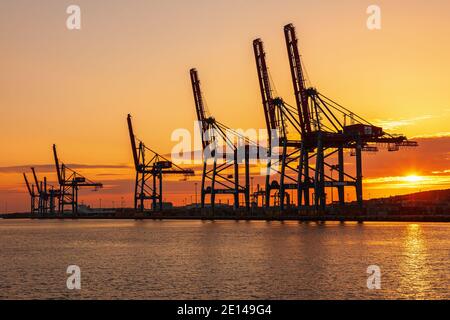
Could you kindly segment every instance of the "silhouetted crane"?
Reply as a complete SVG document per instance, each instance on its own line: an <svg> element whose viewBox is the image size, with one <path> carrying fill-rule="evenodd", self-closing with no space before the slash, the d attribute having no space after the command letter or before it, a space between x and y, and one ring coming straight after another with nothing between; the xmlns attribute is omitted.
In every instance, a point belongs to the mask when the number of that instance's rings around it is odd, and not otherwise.
<svg viewBox="0 0 450 320"><path fill-rule="evenodd" d="M216 194L233 195L233 205L234 209L239 209L239 194L244 194L246 208L250 209L250 178L249 155L250 141L244 137L238 134L212 117L207 115L205 110L205 106L201 90L200 82L197 70L194 68L190 70L190 75L197 117L202 140L203 165L201 187L201 207L204 208L206 195L210 194L210 205L214 209ZM243 186L239 180L239 164L244 162L245 170L245 180ZM236 139L242 142L241 146L233 141ZM208 168L208 162L212 161L212 168ZM231 168L233 168L232 175L227 171ZM224 148L227 151L221 152ZM226 153L231 150L231 154Z"/></svg>
<svg viewBox="0 0 450 320"><path fill-rule="evenodd" d="M58 206L58 210L60 214L64 214L66 205L70 206L71 214L77 214L78 210L78 192L80 188L93 188L96 190L103 187L102 183L94 182L86 178L74 170L70 168L63 163L60 164L56 149L56 145L53 145L53 151L56 170L59 186L60 186Z"/></svg>
<svg viewBox="0 0 450 320"><path fill-rule="evenodd" d="M405 136L387 134L383 129L372 124L331 99L321 94L314 87L307 88L298 47L298 42L294 26L289 24L284 27L284 32L296 104L295 108L289 105L282 99L273 97L263 45L261 39L256 39L253 43L267 129L277 132L280 143L281 153L280 160L281 169L276 171L279 175L273 181L269 182L270 177L266 176L266 206L269 206L270 194L270 189L279 189L278 194L280 208L284 210L286 190L293 189L297 191L297 208L310 207L310 193L313 193L313 204L316 209L324 209L326 205L326 188L337 188L338 192L339 203L344 204L345 187L354 187L358 204L362 206L362 151L374 152L378 151L377 145L388 144L388 151L397 151L401 147L412 147L417 146L417 142L408 140ZM350 150L350 154L356 157L355 176L351 175L344 167L344 149ZM338 179L327 174L326 169L338 171ZM330 163L331 158L337 154L337 164ZM294 132L296 140L288 137L288 132ZM269 163L267 171L273 170L273 163ZM312 167L309 163L316 163Z"/></svg>
<svg viewBox="0 0 450 320"><path fill-rule="evenodd" d="M166 158L147 147L142 141L136 139L133 129L131 115L128 113L127 120L134 164L136 172L134 202L135 209L144 212L145 208L145 200L152 200L152 211L163 210L163 176L168 175L181 174L187 176L194 175L193 169L184 169L176 165Z"/></svg>

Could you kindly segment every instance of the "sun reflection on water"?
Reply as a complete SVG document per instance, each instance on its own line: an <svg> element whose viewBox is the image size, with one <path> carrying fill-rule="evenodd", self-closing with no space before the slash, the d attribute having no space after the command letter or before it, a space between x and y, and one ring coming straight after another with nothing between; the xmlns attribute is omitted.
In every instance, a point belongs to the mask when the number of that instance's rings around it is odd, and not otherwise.
<svg viewBox="0 0 450 320"><path fill-rule="evenodd" d="M419 224L409 224L406 228L404 241L403 244L403 259L399 266L401 275L400 282L400 290L406 294L408 298L424 299L431 298L427 295L431 290L430 284L427 280L427 275L430 271L427 261L427 250L426 243L422 228Z"/></svg>

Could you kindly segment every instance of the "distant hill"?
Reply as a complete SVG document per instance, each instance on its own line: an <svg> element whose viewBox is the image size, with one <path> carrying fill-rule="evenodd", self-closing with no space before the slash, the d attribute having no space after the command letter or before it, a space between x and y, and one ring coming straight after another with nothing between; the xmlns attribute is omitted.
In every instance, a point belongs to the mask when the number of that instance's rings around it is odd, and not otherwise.
<svg viewBox="0 0 450 320"><path fill-rule="evenodd" d="M436 190L420 192L405 195L401 195L375 199L366 200L365 204L370 207L385 207L396 208L394 207L402 208L409 207L420 208L430 210L438 212L449 212L450 208L450 188L445 190Z"/></svg>
<svg viewBox="0 0 450 320"><path fill-rule="evenodd" d="M443 202L449 202L450 204L450 189L445 189L447 190L436 190L420 192L404 195L394 196L388 198L392 200L403 201L420 201Z"/></svg>

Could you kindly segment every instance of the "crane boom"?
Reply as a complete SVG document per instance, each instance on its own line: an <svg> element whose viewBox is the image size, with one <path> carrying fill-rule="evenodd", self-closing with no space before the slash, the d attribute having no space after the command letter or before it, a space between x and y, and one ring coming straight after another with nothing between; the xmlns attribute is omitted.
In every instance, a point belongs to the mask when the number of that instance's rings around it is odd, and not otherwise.
<svg viewBox="0 0 450 320"><path fill-rule="evenodd" d="M28 191L30 195L31 196L33 197L34 196L34 192L33 192L28 180L26 175L24 172L23 175Z"/></svg>
<svg viewBox="0 0 450 320"><path fill-rule="evenodd" d="M60 185L63 183L61 173L61 169L59 164L59 160L57 154L56 146L57 145L53 144L53 150L54 158L56 169L57 174L58 182Z"/></svg>
<svg viewBox="0 0 450 320"><path fill-rule="evenodd" d="M40 194L42 190L41 189L40 184L37 177L35 170L35 168L33 167L31 168L33 175L34 179L38 193Z"/></svg>
<svg viewBox="0 0 450 320"><path fill-rule="evenodd" d="M129 132L130 140L132 149L134 164L137 171L139 167L139 161L137 151L136 142L132 124L131 116L132 115L128 114L127 120Z"/></svg>
<svg viewBox="0 0 450 320"><path fill-rule="evenodd" d="M308 103L308 99L306 91L305 84L298 46L298 41L296 36L295 27L291 24L287 24L284 28L285 37L291 72L292 80L294 88L294 92L297 106L302 134L303 135L311 132L311 127Z"/></svg>
<svg viewBox="0 0 450 320"><path fill-rule="evenodd" d="M206 123L206 115L204 105L204 103L201 91L200 82L198 74L198 71L194 68L190 69L190 74L193 92L195 103L197 118L200 123L202 132L202 134L208 130L205 121ZM206 148L206 140L205 142L203 138L202 141L203 148Z"/></svg>
<svg viewBox="0 0 450 320"><path fill-rule="evenodd" d="M270 130L276 128L275 107L274 109L273 101L271 83L270 85L268 70L266 61L265 57L265 53L262 40L258 38L253 41L253 45L256 64L260 89L266 122L266 126L269 132L268 131L269 137L271 133Z"/></svg>

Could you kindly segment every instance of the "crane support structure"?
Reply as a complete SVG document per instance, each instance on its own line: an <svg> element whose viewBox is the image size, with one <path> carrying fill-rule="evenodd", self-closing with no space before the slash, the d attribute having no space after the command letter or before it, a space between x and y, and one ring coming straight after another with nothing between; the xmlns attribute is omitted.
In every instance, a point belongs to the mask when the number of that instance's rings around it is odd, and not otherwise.
<svg viewBox="0 0 450 320"><path fill-rule="evenodd" d="M194 175L193 169L184 169L176 165L163 156L145 146L143 142L136 139L133 128L131 116L128 113L127 120L134 164L136 173L134 200L134 206L136 211L144 212L146 207L146 200L151 200L151 211L159 211L163 210L163 176L168 175L179 175L190 176Z"/></svg>
<svg viewBox="0 0 450 320"><path fill-rule="evenodd" d="M78 193L80 188L91 188L95 191L103 187L102 183L94 182L88 179L79 173L60 162L57 154L56 145L53 145L53 152L57 176L59 185L58 208L58 212L63 215L66 211L67 206L70 212L75 215L78 213Z"/></svg>
<svg viewBox="0 0 450 320"><path fill-rule="evenodd" d="M250 141L244 137L235 132L212 117L207 115L201 89L200 80L196 68L190 69L190 75L197 117L201 135L202 141L203 164L201 186L201 208L206 207L206 195L210 196L210 205L212 209L216 206L216 195L233 195L233 207L235 210L239 208L239 195L244 194L244 206L248 211L250 207ZM239 178L239 164L244 164L244 180L242 183Z"/></svg>

